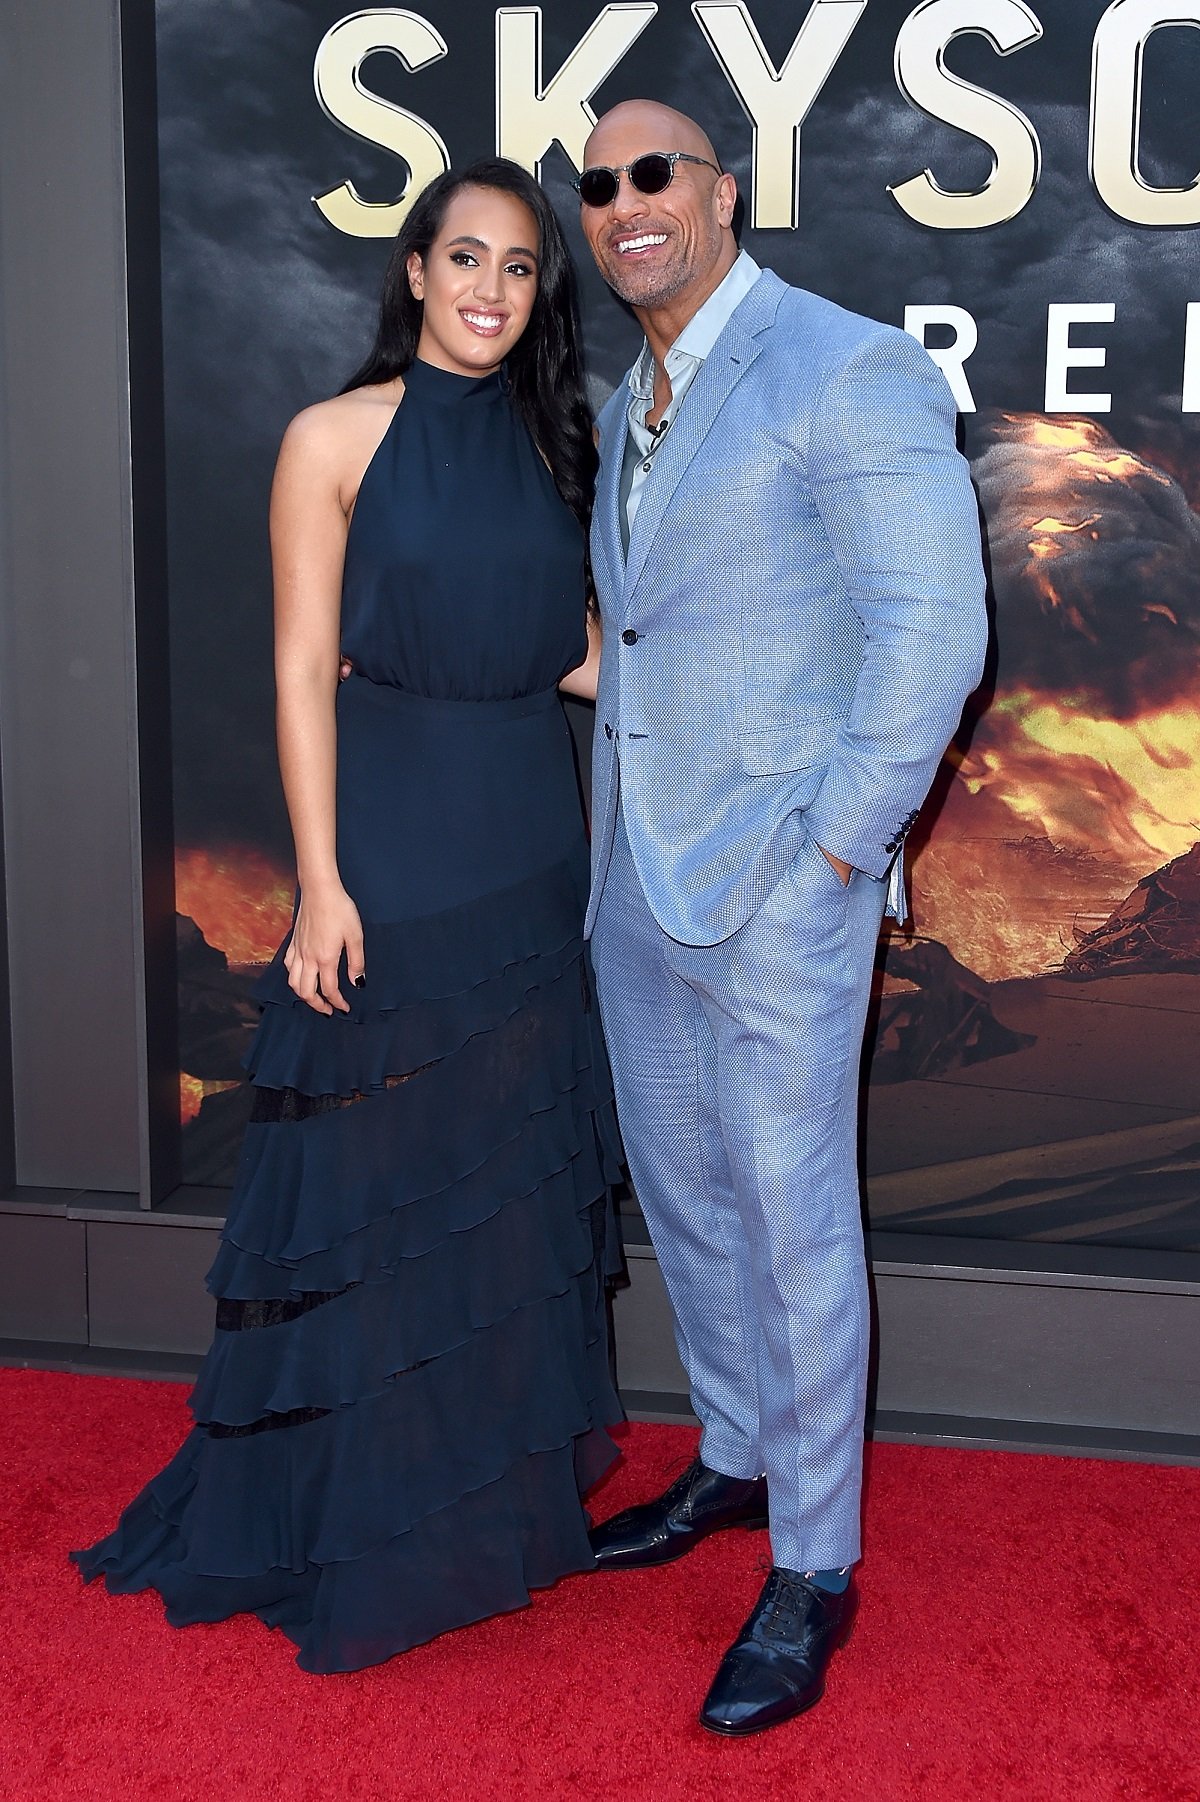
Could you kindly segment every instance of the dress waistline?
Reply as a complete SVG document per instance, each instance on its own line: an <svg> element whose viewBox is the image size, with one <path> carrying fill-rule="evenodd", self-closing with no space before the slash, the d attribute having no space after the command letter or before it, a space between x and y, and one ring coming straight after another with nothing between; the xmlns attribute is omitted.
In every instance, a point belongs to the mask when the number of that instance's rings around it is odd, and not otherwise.
<svg viewBox="0 0 1200 1802"><path fill-rule="evenodd" d="M548 712L559 703L559 694L557 686L525 696L510 698L456 700L430 697L402 689L392 684L377 682L355 671L346 680L346 685L355 684L355 692L379 705L421 714L463 719L513 720Z"/></svg>

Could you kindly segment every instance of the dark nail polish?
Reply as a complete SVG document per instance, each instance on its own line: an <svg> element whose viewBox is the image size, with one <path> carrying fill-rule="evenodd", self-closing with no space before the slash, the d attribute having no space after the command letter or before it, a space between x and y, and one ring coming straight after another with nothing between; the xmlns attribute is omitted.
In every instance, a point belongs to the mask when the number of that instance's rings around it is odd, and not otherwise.
<svg viewBox="0 0 1200 1802"><path fill-rule="evenodd" d="M354 986L360 989L365 987L365 974L359 974L354 980Z"/></svg>

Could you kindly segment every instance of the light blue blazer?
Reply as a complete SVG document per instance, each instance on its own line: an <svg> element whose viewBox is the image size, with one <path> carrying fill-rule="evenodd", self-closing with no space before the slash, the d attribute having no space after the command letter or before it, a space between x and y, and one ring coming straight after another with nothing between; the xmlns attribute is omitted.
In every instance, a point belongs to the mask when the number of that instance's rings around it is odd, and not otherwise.
<svg viewBox="0 0 1200 1802"><path fill-rule="evenodd" d="M647 477L625 559L617 511L629 392L623 381L599 416L600 469L591 553L604 630L593 766L591 931L611 852L619 788L630 848L650 909L667 934L692 946L718 943L744 924L795 856L803 834L877 880L891 870L983 667L987 633L978 513L966 463L955 448L955 407L947 384L928 354L909 335L843 310L766 272L735 310L696 377Z"/></svg>

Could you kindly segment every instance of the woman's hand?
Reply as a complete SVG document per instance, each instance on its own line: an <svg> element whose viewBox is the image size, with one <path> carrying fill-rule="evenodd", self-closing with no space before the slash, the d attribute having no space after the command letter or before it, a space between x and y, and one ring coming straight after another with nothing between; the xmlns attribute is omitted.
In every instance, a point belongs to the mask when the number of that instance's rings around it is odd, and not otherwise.
<svg viewBox="0 0 1200 1802"><path fill-rule="evenodd" d="M329 887L303 890L292 936L284 958L290 989L318 1013L349 1012L349 1005L338 988L338 971L343 949L346 953L348 978L358 988L365 982L362 926L356 905L339 883Z"/></svg>

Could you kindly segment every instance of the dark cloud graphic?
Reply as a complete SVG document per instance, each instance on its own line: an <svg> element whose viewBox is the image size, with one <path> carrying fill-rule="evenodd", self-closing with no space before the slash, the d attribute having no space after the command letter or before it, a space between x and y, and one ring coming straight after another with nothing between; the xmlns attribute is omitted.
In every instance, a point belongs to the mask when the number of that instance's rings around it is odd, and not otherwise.
<svg viewBox="0 0 1200 1802"><path fill-rule="evenodd" d="M370 310L359 245L337 255L310 204L312 151L306 145L313 49L332 16L297 0L222 0L219 6L191 0L159 0L158 21L169 530L177 829L183 843L249 838L287 853L288 839L275 767L270 706L270 588L265 519L271 471L281 433L294 410L340 385L369 333Z"/></svg>
<svg viewBox="0 0 1200 1802"><path fill-rule="evenodd" d="M983 421L973 471L986 520L1004 683L1062 695L1103 717L1126 720L1198 693L1200 682L1200 520L1171 476L1124 448L1094 419L999 413Z"/></svg>

